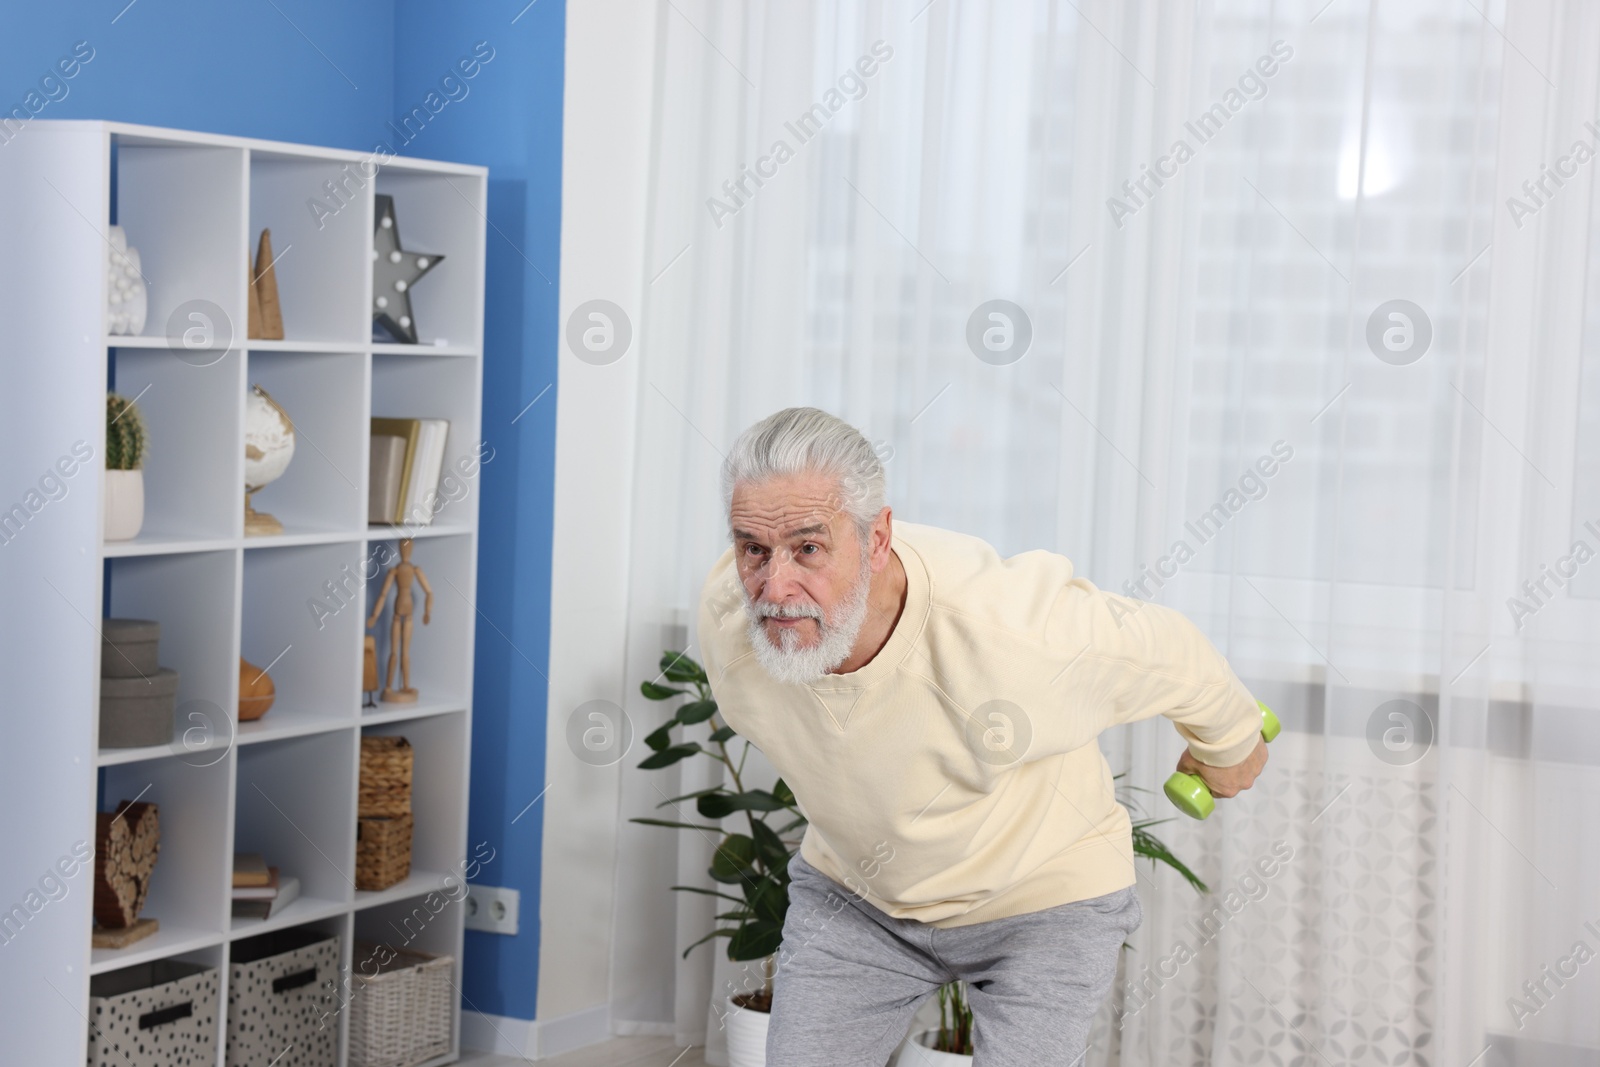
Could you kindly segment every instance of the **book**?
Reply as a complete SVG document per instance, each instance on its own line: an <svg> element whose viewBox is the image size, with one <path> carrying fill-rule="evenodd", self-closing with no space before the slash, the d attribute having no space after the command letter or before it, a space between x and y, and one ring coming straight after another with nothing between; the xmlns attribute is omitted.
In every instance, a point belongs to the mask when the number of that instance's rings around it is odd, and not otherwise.
<svg viewBox="0 0 1600 1067"><path fill-rule="evenodd" d="M282 878L276 896L271 899L235 899L232 904L232 917L239 918L268 919L279 914L298 898L300 891L300 884L297 877L291 875Z"/></svg>
<svg viewBox="0 0 1600 1067"><path fill-rule="evenodd" d="M410 477L414 467L418 442L421 432L421 419L393 418L373 416L370 421L370 432L374 435L389 435L401 437L405 443L396 506L389 516L380 521L391 524L398 524L403 521L403 504L408 494Z"/></svg>
<svg viewBox="0 0 1600 1067"><path fill-rule="evenodd" d="M373 434L371 438L369 473L369 523L389 523L401 509L400 491L407 439L393 434Z"/></svg>
<svg viewBox="0 0 1600 1067"><path fill-rule="evenodd" d="M435 513L434 502L430 497L436 492L439 482L449 424L448 420L428 418L419 420L421 424L419 440L402 511L402 521L413 526L431 524Z"/></svg>
<svg viewBox="0 0 1600 1067"><path fill-rule="evenodd" d="M262 885L236 886L232 888L232 896L234 900L258 899L269 900L277 896L279 892L279 867L273 866L268 868L268 882Z"/></svg>
<svg viewBox="0 0 1600 1067"><path fill-rule="evenodd" d="M236 852L234 856L232 885L236 887L247 886L263 886L269 884L270 873L262 855L258 853L241 853Z"/></svg>

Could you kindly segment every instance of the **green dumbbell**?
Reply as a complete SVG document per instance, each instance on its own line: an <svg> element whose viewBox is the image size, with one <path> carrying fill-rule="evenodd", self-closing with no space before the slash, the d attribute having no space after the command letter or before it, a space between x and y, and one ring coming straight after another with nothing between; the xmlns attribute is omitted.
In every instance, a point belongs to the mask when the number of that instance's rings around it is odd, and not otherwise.
<svg viewBox="0 0 1600 1067"><path fill-rule="evenodd" d="M1199 776L1176 771L1165 782L1164 791L1169 800L1182 812L1194 818L1203 820L1211 814L1215 807L1215 801L1205 782ZM1257 700L1262 716L1261 738L1269 744L1280 733L1281 725L1274 713L1263 703Z"/></svg>

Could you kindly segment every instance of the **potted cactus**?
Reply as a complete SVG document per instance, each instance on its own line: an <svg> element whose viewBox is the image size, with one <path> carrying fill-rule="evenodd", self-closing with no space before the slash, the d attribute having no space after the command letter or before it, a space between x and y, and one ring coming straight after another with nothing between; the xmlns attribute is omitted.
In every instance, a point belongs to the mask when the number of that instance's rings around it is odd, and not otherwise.
<svg viewBox="0 0 1600 1067"><path fill-rule="evenodd" d="M145 429L139 410L133 401L114 393L108 393L106 415L105 477L103 483L104 539L108 541L125 540L136 537L141 529L144 515L144 493L142 463L146 447Z"/></svg>

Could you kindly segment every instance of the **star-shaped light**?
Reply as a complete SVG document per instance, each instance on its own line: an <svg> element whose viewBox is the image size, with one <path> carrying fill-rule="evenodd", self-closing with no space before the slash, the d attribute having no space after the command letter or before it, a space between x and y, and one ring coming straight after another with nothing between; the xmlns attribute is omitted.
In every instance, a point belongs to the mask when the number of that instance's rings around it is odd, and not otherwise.
<svg viewBox="0 0 1600 1067"><path fill-rule="evenodd" d="M393 196L378 194L375 198L376 218L373 248L371 254L373 265L373 320L375 329L381 327L397 342L417 344L418 337L412 313L410 287L444 258L440 255L402 250L395 218Z"/></svg>

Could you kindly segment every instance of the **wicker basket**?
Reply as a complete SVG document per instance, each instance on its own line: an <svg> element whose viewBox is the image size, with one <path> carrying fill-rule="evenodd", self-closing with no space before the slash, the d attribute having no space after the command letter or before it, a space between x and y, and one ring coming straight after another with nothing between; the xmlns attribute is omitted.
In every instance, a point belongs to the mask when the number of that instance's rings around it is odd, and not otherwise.
<svg viewBox="0 0 1600 1067"><path fill-rule="evenodd" d="M358 817L399 816L411 813L411 801L414 749L404 737L375 735L361 737L358 802Z"/></svg>
<svg viewBox="0 0 1600 1067"><path fill-rule="evenodd" d="M358 940L355 946L349 1025L348 1061L351 1067L412 1067L449 1052L451 1044L454 958L382 946Z"/></svg>
<svg viewBox="0 0 1600 1067"><path fill-rule="evenodd" d="M410 813L396 817L358 818L356 850L356 889L369 891L385 889L405 879L409 875L413 833L413 817Z"/></svg>

